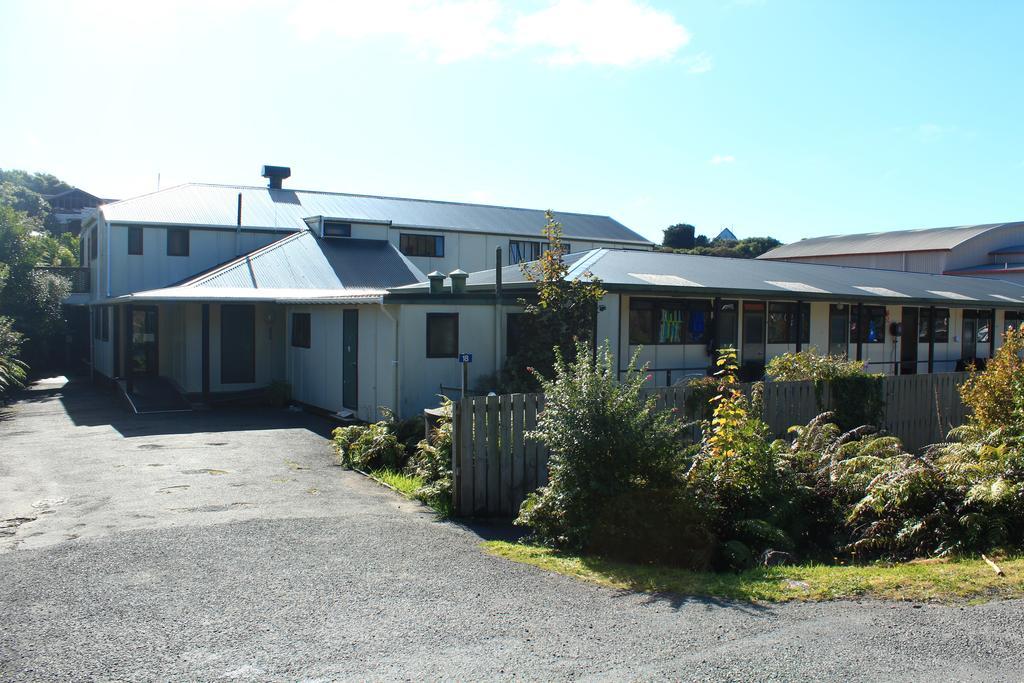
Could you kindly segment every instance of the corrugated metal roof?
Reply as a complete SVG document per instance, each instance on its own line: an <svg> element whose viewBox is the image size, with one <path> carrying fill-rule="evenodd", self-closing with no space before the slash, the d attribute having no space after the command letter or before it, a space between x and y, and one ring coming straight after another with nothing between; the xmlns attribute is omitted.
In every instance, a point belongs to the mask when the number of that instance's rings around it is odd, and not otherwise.
<svg viewBox="0 0 1024 683"><path fill-rule="evenodd" d="M371 289L352 289L348 290L334 289L255 288L233 287L208 288L200 287L176 286L165 288L138 292L105 300L104 303L152 301L243 301L251 303L261 302L299 304L363 304L380 302L385 292L381 290Z"/></svg>
<svg viewBox="0 0 1024 683"><path fill-rule="evenodd" d="M810 238L775 248L759 257L764 260L837 255L946 250L952 249L975 237L993 230L1024 227L1024 222L1013 222L950 227L868 233L849 235L838 235Z"/></svg>
<svg viewBox="0 0 1024 683"><path fill-rule="evenodd" d="M974 266L945 271L945 275L956 275L961 276L975 274L984 274L987 276L993 276L1002 273L1019 273L1024 271L1024 263L1016 262L1004 262L1006 263L988 264L982 264Z"/></svg>
<svg viewBox="0 0 1024 683"><path fill-rule="evenodd" d="M418 227L531 236L539 236L545 224L544 211L537 210L450 202L285 189L275 190L264 187L196 184L187 184L105 205L100 209L107 220L116 222L235 227L237 219L237 197L242 194L242 228L306 229L305 218L316 216L371 222L388 222L400 227ZM562 223L566 239L585 239L651 245L649 241L610 217L576 213L556 212L555 216Z"/></svg>
<svg viewBox="0 0 1024 683"><path fill-rule="evenodd" d="M388 241L345 238L319 238L307 230L297 234L288 236L269 245L182 283L182 287L216 288L323 289L343 290L366 289L380 291L425 280L423 274L397 251Z"/></svg>
<svg viewBox="0 0 1024 683"><path fill-rule="evenodd" d="M755 296L761 298L848 301L969 305L1024 307L1024 286L1000 280L777 261L746 260L656 252L599 249L573 256L568 278L579 278L588 272L599 278L608 289L678 292L699 296ZM471 273L467 283L469 289L491 289L494 285L494 270ZM519 266L503 268L503 284L509 287L530 286ZM426 286L416 285L391 291L398 293L425 292Z"/></svg>

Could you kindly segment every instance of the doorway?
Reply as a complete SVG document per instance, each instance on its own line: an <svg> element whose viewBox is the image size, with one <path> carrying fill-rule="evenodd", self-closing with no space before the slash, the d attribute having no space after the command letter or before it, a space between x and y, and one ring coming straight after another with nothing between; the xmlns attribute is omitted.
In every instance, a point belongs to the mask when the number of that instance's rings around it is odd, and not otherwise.
<svg viewBox="0 0 1024 683"><path fill-rule="evenodd" d="M743 339L742 358L742 364L744 379L750 380L759 378L763 375L766 355L765 336L766 309L764 302L743 302L743 322L742 335Z"/></svg>
<svg viewBox="0 0 1024 683"><path fill-rule="evenodd" d="M130 328L131 340L131 350L128 371L132 376L141 377L150 377L159 375L158 316L158 310L156 306L134 306L131 310Z"/></svg>
<svg viewBox="0 0 1024 683"><path fill-rule="evenodd" d="M905 307L902 310L902 334L900 342L900 374L917 374L919 326L919 308Z"/></svg>
<svg viewBox="0 0 1024 683"><path fill-rule="evenodd" d="M345 309L343 313L342 330L342 341L343 349L342 386L343 394L342 399L343 407L356 411L358 410L358 323L359 313L357 309Z"/></svg>

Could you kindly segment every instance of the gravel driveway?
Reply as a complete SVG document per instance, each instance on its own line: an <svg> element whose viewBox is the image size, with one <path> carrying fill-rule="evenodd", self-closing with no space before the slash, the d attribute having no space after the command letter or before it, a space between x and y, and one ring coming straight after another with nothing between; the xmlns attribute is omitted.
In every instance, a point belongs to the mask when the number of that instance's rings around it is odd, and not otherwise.
<svg viewBox="0 0 1024 683"><path fill-rule="evenodd" d="M0 551L0 680L277 680L478 679L869 680L1019 680L1024 678L1024 605L1019 600L968 607L849 602L768 607L607 590L484 555L476 548L481 536L457 524L445 523L387 490L331 465L324 437L330 424L305 415L272 410L131 417L112 397L85 384L42 383L0 418L0 521Z"/></svg>

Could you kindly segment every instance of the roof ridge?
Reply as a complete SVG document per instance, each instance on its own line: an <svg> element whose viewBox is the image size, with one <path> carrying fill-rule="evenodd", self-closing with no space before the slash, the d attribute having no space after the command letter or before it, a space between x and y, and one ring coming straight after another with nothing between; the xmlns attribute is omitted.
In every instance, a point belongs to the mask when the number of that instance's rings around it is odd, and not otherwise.
<svg viewBox="0 0 1024 683"><path fill-rule="evenodd" d="M543 211L550 210L554 213L563 215L596 217L609 219L626 227L611 216L604 214L564 211L553 209L533 209L525 207L444 200L371 194L289 188L281 188L281 191L302 192L300 193L331 195L373 199L377 199L450 205L500 209L529 212ZM258 186L224 183L210 183L191 182L173 186L191 185L196 186L256 190L269 190L273 189L263 186Z"/></svg>

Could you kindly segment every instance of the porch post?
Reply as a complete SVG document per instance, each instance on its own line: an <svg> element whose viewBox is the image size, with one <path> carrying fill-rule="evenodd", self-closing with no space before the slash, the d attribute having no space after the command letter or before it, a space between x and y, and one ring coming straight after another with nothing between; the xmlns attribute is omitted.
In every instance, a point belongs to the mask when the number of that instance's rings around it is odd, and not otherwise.
<svg viewBox="0 0 1024 683"><path fill-rule="evenodd" d="M210 389L210 308L208 303L202 303L202 355L201 359L202 373L202 394L204 402L209 401Z"/></svg>
<svg viewBox="0 0 1024 683"><path fill-rule="evenodd" d="M799 353L802 351L802 336L803 314L802 310L803 302L798 300L796 303L796 312L795 316L796 330L796 352Z"/></svg>
<svg viewBox="0 0 1024 683"><path fill-rule="evenodd" d="M995 355L996 331L996 309L992 308L990 314L989 345L989 359L991 360Z"/></svg>
<svg viewBox="0 0 1024 683"><path fill-rule="evenodd" d="M863 349L864 327L863 306L862 302L858 302L855 313L857 322L856 331L857 338L856 341L856 361L863 361Z"/></svg>
<svg viewBox="0 0 1024 683"><path fill-rule="evenodd" d="M134 350L134 306L130 302L126 307L126 336L125 371L125 375L127 382L127 393L133 393L134 387L134 374L133 370Z"/></svg>
<svg viewBox="0 0 1024 683"><path fill-rule="evenodd" d="M930 374L934 372L934 356L935 334L936 310L934 306L929 306L929 313L928 336L928 373Z"/></svg>

